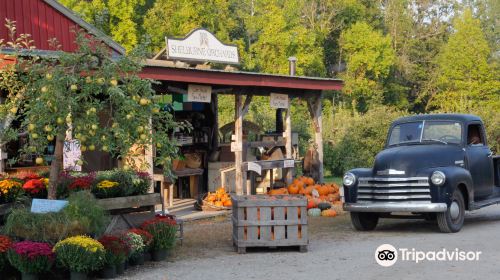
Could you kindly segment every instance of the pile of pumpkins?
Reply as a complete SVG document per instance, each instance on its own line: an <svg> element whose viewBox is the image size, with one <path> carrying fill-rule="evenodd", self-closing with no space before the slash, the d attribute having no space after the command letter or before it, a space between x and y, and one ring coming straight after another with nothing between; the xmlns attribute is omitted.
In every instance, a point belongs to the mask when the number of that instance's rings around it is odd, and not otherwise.
<svg viewBox="0 0 500 280"><path fill-rule="evenodd" d="M216 206L217 207L231 207L232 205L230 194L226 192L224 188L220 187L214 192L216 193L208 193L205 199L205 203Z"/></svg>
<svg viewBox="0 0 500 280"><path fill-rule="evenodd" d="M332 204L339 207L343 204L340 200L339 186L334 183L326 184L316 184L312 178L303 176L298 178L294 179L293 183L286 188L273 189L268 192L269 195L297 194L306 196L308 201L307 207L309 216L314 216L335 217L338 213L332 208Z"/></svg>

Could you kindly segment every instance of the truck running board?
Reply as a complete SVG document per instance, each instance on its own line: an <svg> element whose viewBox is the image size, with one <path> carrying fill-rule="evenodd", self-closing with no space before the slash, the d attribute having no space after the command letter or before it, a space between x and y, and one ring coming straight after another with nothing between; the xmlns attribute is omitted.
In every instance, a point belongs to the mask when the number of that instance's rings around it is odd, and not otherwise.
<svg viewBox="0 0 500 280"><path fill-rule="evenodd" d="M500 204L500 197L491 197L493 198L488 198L484 200L479 201L475 201L472 206L472 209L470 210L475 210L480 209L484 207L496 204Z"/></svg>

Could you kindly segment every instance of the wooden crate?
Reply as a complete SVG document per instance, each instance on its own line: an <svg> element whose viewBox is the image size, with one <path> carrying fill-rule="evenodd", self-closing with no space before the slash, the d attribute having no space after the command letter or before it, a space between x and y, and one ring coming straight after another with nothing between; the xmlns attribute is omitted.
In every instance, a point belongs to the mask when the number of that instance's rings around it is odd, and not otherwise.
<svg viewBox="0 0 500 280"><path fill-rule="evenodd" d="M307 252L308 240L307 201L304 196L290 195L269 196L267 195L244 195L244 196L232 196L233 214L232 218L233 224L233 244L239 253L245 253L247 247L267 247L271 248L283 246L298 246L301 252Z"/></svg>

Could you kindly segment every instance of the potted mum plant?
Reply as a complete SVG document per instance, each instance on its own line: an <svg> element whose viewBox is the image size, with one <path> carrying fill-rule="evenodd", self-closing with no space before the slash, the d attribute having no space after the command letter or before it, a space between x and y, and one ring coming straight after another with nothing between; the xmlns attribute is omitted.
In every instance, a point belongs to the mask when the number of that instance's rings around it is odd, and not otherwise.
<svg viewBox="0 0 500 280"><path fill-rule="evenodd" d="M6 236L2 235L0 235L0 272L4 269L7 259L7 253L8 251L11 247L12 246L12 242L10 238Z"/></svg>
<svg viewBox="0 0 500 280"><path fill-rule="evenodd" d="M105 255L105 250L103 245L96 240L89 237L79 235L81 236L76 236L70 237L58 242L54 247L54 251L56 254L56 261L62 266L70 270L71 274L71 280L83 280L87 279L87 273L100 269L104 261Z"/></svg>
<svg viewBox="0 0 500 280"><path fill-rule="evenodd" d="M8 259L11 265L21 272L23 280L34 280L39 279L38 275L50 270L54 262L55 256L52 250L52 246L50 244L42 242L24 241L14 243L7 253Z"/></svg>
<svg viewBox="0 0 500 280"><path fill-rule="evenodd" d="M105 265L101 273L104 278L114 278L118 274L123 274L125 267L125 262L129 255L130 249L128 244L123 239L116 236L108 235L104 235L98 240L104 247L106 252L105 257Z"/></svg>
<svg viewBox="0 0 500 280"><path fill-rule="evenodd" d="M153 236L148 232L142 229L137 228L133 228L128 231L129 232L134 233L140 235L142 239L144 245L145 245L143 254L144 260L145 261L150 261L151 259L151 252L150 254L151 245L153 238Z"/></svg>
<svg viewBox="0 0 500 280"><path fill-rule="evenodd" d="M168 216L156 215L155 218L145 221L140 227L145 230L151 234L153 238L151 245L151 252L153 261L161 261L166 259L168 252L175 244L177 228L175 219Z"/></svg>
<svg viewBox="0 0 500 280"><path fill-rule="evenodd" d="M128 241L130 248L130 254L129 261L130 265L143 265L144 263L144 251L146 247L146 246L143 241L143 238L139 234L132 232L128 232L124 234L127 238L125 239Z"/></svg>

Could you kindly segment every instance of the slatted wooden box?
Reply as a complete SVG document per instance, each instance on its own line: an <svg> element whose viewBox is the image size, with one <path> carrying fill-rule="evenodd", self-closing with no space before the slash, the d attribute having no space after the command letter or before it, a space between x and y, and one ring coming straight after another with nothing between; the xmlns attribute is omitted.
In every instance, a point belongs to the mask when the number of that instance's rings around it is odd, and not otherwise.
<svg viewBox="0 0 500 280"><path fill-rule="evenodd" d="M260 195L246 195L242 196L232 196L233 214L232 218L233 226L233 244L239 253L245 253L247 247L268 247L272 248L282 246L298 246L301 252L307 252L308 239L307 201L305 197L295 195L280 195L276 196Z"/></svg>

